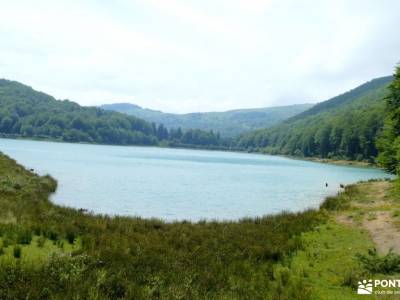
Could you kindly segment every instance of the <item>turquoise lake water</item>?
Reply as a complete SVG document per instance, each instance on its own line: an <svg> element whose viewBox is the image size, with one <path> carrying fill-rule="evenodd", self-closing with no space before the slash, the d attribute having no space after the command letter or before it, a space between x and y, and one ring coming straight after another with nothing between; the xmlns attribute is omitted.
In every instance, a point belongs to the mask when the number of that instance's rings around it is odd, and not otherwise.
<svg viewBox="0 0 400 300"><path fill-rule="evenodd" d="M142 147L109 146L0 139L0 151L10 156L26 167L33 168L38 174L49 174L58 180L58 191L52 196L52 200L58 204L78 208L83 208L98 213L160 218L166 220L181 220L185 219L195 221L202 219L233 220L245 217L252 217L284 211L299 211L309 208L317 207L327 195L333 195L338 191L340 183L346 184L368 179L390 177L379 169L339 166L296 160L275 156L230 152Z"/></svg>

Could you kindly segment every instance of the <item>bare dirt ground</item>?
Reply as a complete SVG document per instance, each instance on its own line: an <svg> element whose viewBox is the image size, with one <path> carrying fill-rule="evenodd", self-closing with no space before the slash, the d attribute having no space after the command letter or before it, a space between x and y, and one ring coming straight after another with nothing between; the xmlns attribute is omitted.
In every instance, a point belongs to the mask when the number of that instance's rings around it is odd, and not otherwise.
<svg viewBox="0 0 400 300"><path fill-rule="evenodd" d="M363 187L363 192L365 189L365 195L361 198L352 200L351 205L351 209L340 214L336 218L338 222L351 226L360 226L369 233L379 253L385 254L391 251L400 255L400 229L399 225L400 199L394 199L390 192L391 183L386 181L380 182L373 182L365 183Z"/></svg>
<svg viewBox="0 0 400 300"><path fill-rule="evenodd" d="M371 220L365 219L362 224L362 225L369 233L372 239L376 245L379 253L386 254L391 250L395 253L400 254L400 232L398 228L393 224L392 212L388 211L377 211L376 214L376 218Z"/></svg>

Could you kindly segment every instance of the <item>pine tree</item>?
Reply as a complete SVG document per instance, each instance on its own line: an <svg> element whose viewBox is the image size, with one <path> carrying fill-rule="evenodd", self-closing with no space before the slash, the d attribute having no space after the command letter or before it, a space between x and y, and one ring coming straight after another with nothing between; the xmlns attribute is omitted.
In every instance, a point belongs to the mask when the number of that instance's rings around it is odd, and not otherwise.
<svg viewBox="0 0 400 300"><path fill-rule="evenodd" d="M377 144L380 152L378 157L378 161L384 168L390 172L400 174L400 65L398 65L395 72L393 81L389 87L390 92L386 100L386 116L384 128Z"/></svg>

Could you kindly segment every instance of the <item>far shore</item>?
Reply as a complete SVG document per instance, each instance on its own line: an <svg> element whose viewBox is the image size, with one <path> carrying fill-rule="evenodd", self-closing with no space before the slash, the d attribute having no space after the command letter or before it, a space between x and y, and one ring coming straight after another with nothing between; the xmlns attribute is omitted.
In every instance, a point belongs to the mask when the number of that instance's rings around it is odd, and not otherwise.
<svg viewBox="0 0 400 300"><path fill-rule="evenodd" d="M236 148L218 147L202 147L194 145L167 145L163 144L159 145L140 145L142 144L134 145L106 144L95 143L87 142L76 142L66 141L59 139L47 137L30 137L8 134L0 134L0 138L8 139L21 140L42 141L59 143L76 144L99 145L105 146L140 147L151 147L171 149L205 150L210 151L234 152L239 153L243 153L275 156L288 158L292 159L308 161L322 163L331 164L343 166L350 166L368 168L379 168L378 164L361 161L340 159L336 159L316 157L310 157L298 156L279 154L273 154L265 152L259 151L249 151L245 149Z"/></svg>
<svg viewBox="0 0 400 300"><path fill-rule="evenodd" d="M343 166L351 166L369 168L378 168L380 167L376 164L363 161L348 160L340 159L318 158L320 157L297 157L295 156L291 158L309 161L323 163L338 165Z"/></svg>
<svg viewBox="0 0 400 300"><path fill-rule="evenodd" d="M250 153L256 153L266 155L276 156L283 157L296 160L300 160L313 162L329 164L341 166L350 166L357 167L368 168L383 169L377 164L364 161L351 160L341 159L326 158L316 157L308 157L291 155L279 154L273 154L266 152L247 152Z"/></svg>

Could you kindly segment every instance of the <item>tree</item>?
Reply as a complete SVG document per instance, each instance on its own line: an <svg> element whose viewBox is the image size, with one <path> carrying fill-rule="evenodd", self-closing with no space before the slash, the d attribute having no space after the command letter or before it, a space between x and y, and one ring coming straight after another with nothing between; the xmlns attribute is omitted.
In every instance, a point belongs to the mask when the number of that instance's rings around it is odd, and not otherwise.
<svg viewBox="0 0 400 300"><path fill-rule="evenodd" d="M10 117L6 117L4 118L3 118L0 125L2 132L9 133L10 133L13 123L12 119Z"/></svg>
<svg viewBox="0 0 400 300"><path fill-rule="evenodd" d="M400 174L400 65L397 66L393 81L389 87L390 92L386 100L386 116L384 128L377 144L380 152L378 157L378 161L384 168L390 172Z"/></svg>
<svg viewBox="0 0 400 300"><path fill-rule="evenodd" d="M164 140L168 139L168 131L164 126L163 124L159 124L158 128L157 129L157 136L159 140Z"/></svg>
<svg viewBox="0 0 400 300"><path fill-rule="evenodd" d="M321 157L327 157L327 156L330 151L330 139L329 139L331 131L331 127L328 125L329 126L324 126L322 127L317 131L315 139L317 144L319 148L319 152Z"/></svg>

